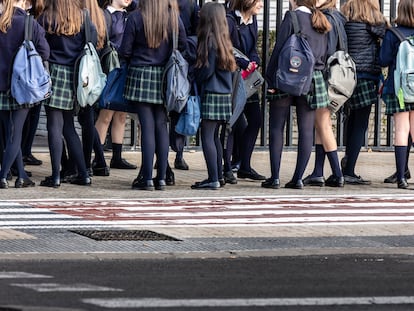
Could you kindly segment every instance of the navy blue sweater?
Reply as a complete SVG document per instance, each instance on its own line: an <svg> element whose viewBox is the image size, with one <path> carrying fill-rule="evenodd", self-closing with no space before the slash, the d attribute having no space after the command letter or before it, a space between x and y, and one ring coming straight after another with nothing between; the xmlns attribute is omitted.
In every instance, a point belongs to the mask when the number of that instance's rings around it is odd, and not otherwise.
<svg viewBox="0 0 414 311"><path fill-rule="evenodd" d="M192 36L196 35L197 28L199 17L199 11L200 9L198 5L195 0L177 0L180 12L180 18L181 18L185 28L187 36Z"/></svg>
<svg viewBox="0 0 414 311"><path fill-rule="evenodd" d="M8 78L11 68L12 61L19 48L23 42L24 38L24 20L26 13L23 9L16 8L13 15L11 26L6 33L0 32L0 78L0 91L4 92L8 90L10 82ZM44 61L48 60L50 51L49 46L45 38L45 30L34 20L33 27L33 36L32 40L36 49Z"/></svg>
<svg viewBox="0 0 414 311"><path fill-rule="evenodd" d="M140 11L137 10L130 13L127 21L122 43L119 50L119 55L123 58L129 61L130 65L135 66L164 66L167 62L172 52L172 34L170 40L164 40L158 48L149 48L145 35L142 15ZM183 23L180 18L179 29L178 48L181 52L187 50L187 39Z"/></svg>

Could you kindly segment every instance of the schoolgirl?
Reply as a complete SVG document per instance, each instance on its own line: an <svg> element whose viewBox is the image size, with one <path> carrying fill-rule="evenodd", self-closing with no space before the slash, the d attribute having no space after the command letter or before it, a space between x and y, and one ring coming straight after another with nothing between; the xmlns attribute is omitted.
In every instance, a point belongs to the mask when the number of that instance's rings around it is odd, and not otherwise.
<svg viewBox="0 0 414 311"><path fill-rule="evenodd" d="M302 33L306 36L315 58L315 70L313 76L313 82L314 88L312 91L313 96L293 96L281 92L275 88L275 74L278 68L278 63L279 55L284 43L293 32L292 17L288 11L285 16L277 36L277 41L267 68L266 76L269 86L269 97L270 101L269 108L269 144L271 171L271 177L262 182L262 187L277 189L281 186L279 176L281 158L283 147L283 134L285 123L289 113L291 105L295 105L298 125L298 147L296 167L293 177L289 182L285 184L285 188L303 189L303 183L302 178L311 154L313 142L313 130L315 118L315 109L320 108L327 107L328 103L327 91L324 79L322 73L325 67L327 52L327 33L332 28L330 24L323 13L316 6L316 0L290 0L290 4L295 11L301 28Z"/></svg>
<svg viewBox="0 0 414 311"><path fill-rule="evenodd" d="M198 31L198 40L196 68L196 81L202 95L201 108L201 137L203 152L207 167L208 173L208 178L191 186L192 189L219 189L222 172L222 146L219 134L219 128L231 115L232 72L236 69L236 65L234 57L232 53L232 45L229 34L224 5L212 2L204 4L200 11L200 17Z"/></svg>
<svg viewBox="0 0 414 311"><path fill-rule="evenodd" d="M378 86L381 73L381 68L378 61L380 42L384 35L388 24L385 18L381 12L378 0L348 0L341 8L342 12L348 20L345 26L348 42L348 51L356 64L357 76L357 85L352 96L345 105L345 109L349 109L349 114L347 118L345 138L346 144L345 156L341 161L345 182L346 184L369 185L371 182L355 174L356 163L361 149L365 140L365 134L368 127L368 123L372 105L378 101Z"/></svg>
<svg viewBox="0 0 414 311"><path fill-rule="evenodd" d="M315 115L315 164L313 172L303 180L304 185L317 186L323 186L340 187L344 186L344 180L340 166L337 151L337 143L332 129L331 112L327 107L317 108ZM338 49L338 35L342 35L342 42L347 43L346 33L344 27L346 20L342 13L336 9L337 0L317 0L317 6L326 16L332 27L331 31L328 34L327 59ZM333 173L325 182L323 171L324 166L325 156L327 156ZM336 25L342 28L337 30Z"/></svg>
<svg viewBox="0 0 414 311"><path fill-rule="evenodd" d="M118 54L129 64L127 79L124 94L125 98L131 102L131 104L136 105L141 126L141 147L142 163L141 172L132 184L132 189L147 190L163 190L166 184L165 180L169 147L169 139L167 127L167 114L161 92L161 83L163 70L172 52L172 32L178 33L178 49L183 52L187 47L185 29L180 19L176 0L139 0L138 9L130 13L127 21L123 38ZM157 172L154 182L152 176L154 153L157 158Z"/></svg>
<svg viewBox="0 0 414 311"><path fill-rule="evenodd" d="M44 13L39 18L39 23L46 29L46 37L52 51L49 58L53 93L49 101L44 103L47 119L48 140L52 169L52 175L45 178L39 185L56 188L60 186L60 168L63 146L62 134L66 142L70 159L76 164L77 176L69 181L73 184L82 185L91 185L91 179L87 172L80 139L75 129L74 120L75 98L73 88L74 65L76 60L82 52L85 44L85 35L83 29L84 16L82 0L46 0ZM92 24L92 37L95 44L97 40L96 27Z"/></svg>
<svg viewBox="0 0 414 311"><path fill-rule="evenodd" d="M127 114L126 112L101 109L95 124L95 126L99 135L99 141L102 146L105 142L106 136L109 127L111 123L112 156L110 163L110 167L118 169L137 169L136 165L130 163L122 157L122 150ZM133 0L111 0L105 7L105 18L107 25L109 39L114 48L118 49L121 44L128 14L126 10L131 4ZM105 172L105 163L97 163L97 165L93 168L94 174L97 173Z"/></svg>
<svg viewBox="0 0 414 311"><path fill-rule="evenodd" d="M6 131L6 143L0 173L0 189L8 188L7 175L14 161L17 163L17 167L18 177L15 182L15 188L31 187L36 184L30 179L24 169L21 150L22 131L24 123L30 108L26 105L19 105L9 94L10 85L8 79L4 78L0 80L0 118ZM26 0L3 0L3 10L0 16L0 55L0 77L8 77L11 63L15 54L24 40L26 8ZM45 62L49 57L49 46L45 38L45 31L35 20L33 23L33 42L40 56Z"/></svg>
<svg viewBox="0 0 414 311"><path fill-rule="evenodd" d="M396 168L397 188L408 188L407 178L406 174L408 165L407 160L407 142L410 133L413 138L414 130L414 104L410 103L406 103L398 98L395 93L394 86L394 71L396 68L396 58L400 41L398 37L392 31L388 30L385 34L381 47L379 55L379 65L383 67L388 67L388 76L385 82L382 96L386 106L385 114L394 116L394 147ZM397 16L395 21L397 25L396 30L400 32L402 36L407 37L414 35L414 6L412 0L400 0L398 5Z"/></svg>
<svg viewBox="0 0 414 311"><path fill-rule="evenodd" d="M236 183L236 180L232 172L230 159L233 152L233 148L236 149L240 162L240 166L237 172L237 178L246 178L254 180L264 180L265 176L258 174L251 166L251 158L256 142L260 127L262 126L262 115L258 93L256 93L247 100L243 113L237 121L232 132L229 137L227 146L225 146L224 169L224 176L227 183ZM250 61L240 58L236 58L237 65L243 70L249 71L258 70L257 68L261 62L257 51L258 29L256 16L260 13L263 7L263 0L232 0L230 3L230 10L227 14L230 34L233 45L248 57Z"/></svg>

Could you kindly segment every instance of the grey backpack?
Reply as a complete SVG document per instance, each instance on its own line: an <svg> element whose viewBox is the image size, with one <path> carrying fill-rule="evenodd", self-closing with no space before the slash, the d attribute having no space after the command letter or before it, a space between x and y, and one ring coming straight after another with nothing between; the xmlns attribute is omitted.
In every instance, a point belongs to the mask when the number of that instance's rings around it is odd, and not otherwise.
<svg viewBox="0 0 414 311"><path fill-rule="evenodd" d="M352 58L346 50L343 40L343 29L333 14L329 14L333 19L336 28L338 32L339 49L327 59L327 69L328 77L327 81L328 85L328 97L330 101L329 109L333 112L337 112L352 95L357 84L356 67Z"/></svg>

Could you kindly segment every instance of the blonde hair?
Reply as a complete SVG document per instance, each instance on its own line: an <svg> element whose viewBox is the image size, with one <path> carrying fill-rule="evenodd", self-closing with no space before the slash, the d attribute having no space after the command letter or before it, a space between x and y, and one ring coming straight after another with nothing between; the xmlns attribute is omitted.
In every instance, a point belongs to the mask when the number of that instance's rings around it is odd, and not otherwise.
<svg viewBox="0 0 414 311"><path fill-rule="evenodd" d="M106 38L106 31L107 31L105 18L104 14L102 10L99 6L97 2L97 0L85 0L85 8L89 10L92 23L94 24L97 30L98 37L97 44L97 49L101 49L104 46Z"/></svg>
<svg viewBox="0 0 414 311"><path fill-rule="evenodd" d="M19 1L13 0L4 0L2 4L3 4L3 9L2 13L0 17L0 31L4 33L6 33L9 28L10 28L15 7L13 6Z"/></svg>
<svg viewBox="0 0 414 311"><path fill-rule="evenodd" d="M48 25L47 29L44 24L43 26L47 32L53 34L70 36L75 35L80 32L83 21L83 6L80 0L47 0L44 12L45 21Z"/></svg>
<svg viewBox="0 0 414 311"><path fill-rule="evenodd" d="M179 29L178 25L179 17L179 12L178 5L176 0L139 0L139 6L143 19L144 31L148 46L151 48L157 48L160 46L161 42L168 39L170 34L174 31L178 33Z"/></svg>

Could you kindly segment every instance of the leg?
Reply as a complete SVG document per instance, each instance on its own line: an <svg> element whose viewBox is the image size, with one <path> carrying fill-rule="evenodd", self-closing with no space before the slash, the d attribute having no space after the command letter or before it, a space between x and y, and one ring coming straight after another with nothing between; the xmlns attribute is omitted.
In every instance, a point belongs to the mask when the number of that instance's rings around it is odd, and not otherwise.
<svg viewBox="0 0 414 311"><path fill-rule="evenodd" d="M187 164L184 160L183 157L183 153L186 140L186 136L179 134L175 131L175 127L178 122L178 121L180 114L176 112L172 111L171 113L170 111L170 122L169 137L171 149L175 152L176 152L176 155L174 163L174 167L177 169L184 170L188 170L189 168Z"/></svg>
<svg viewBox="0 0 414 311"><path fill-rule="evenodd" d="M394 116L395 133L394 144L396 165L397 175L397 183L398 188L408 188L408 184L404 176L406 165L407 167L406 158L406 154L408 138L410 131L410 112L401 112L399 113L395 113Z"/></svg>
<svg viewBox="0 0 414 311"><path fill-rule="evenodd" d="M30 109L26 120L23 132L22 144L22 148L23 160L26 165L41 165L42 161L35 158L32 154L32 147L35 136L37 130L39 118L40 117L41 105L36 105Z"/></svg>
<svg viewBox="0 0 414 311"><path fill-rule="evenodd" d="M126 119L127 113L123 112L114 112L112 119L111 133L112 141L112 157L110 165L112 168L123 169L136 169L137 167L136 165L129 163L124 159L122 157L122 151Z"/></svg>

